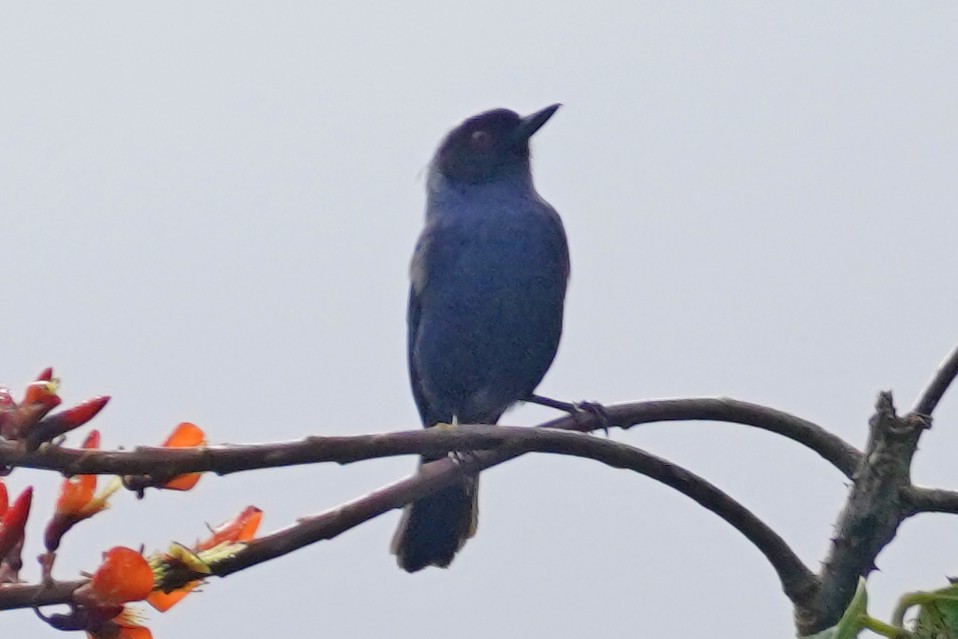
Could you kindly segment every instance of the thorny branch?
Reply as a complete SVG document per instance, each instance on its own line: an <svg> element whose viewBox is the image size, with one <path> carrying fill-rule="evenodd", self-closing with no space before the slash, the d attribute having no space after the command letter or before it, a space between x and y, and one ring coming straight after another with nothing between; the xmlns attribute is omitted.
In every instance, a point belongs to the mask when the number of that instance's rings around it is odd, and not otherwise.
<svg viewBox="0 0 958 639"><path fill-rule="evenodd" d="M879 394L875 413L871 420L866 454L856 475L845 504L839 516L829 553L824 561L819 575L821 587L813 604L808 607L796 604L796 622L801 635L805 635L820 631L837 623L854 594L859 577L866 576L875 569L875 561L880 552L894 537L908 510L904 492L910 487L910 466L921 434L927 427L926 419L913 415L898 417L889 392Z"/></svg>
<svg viewBox="0 0 958 639"><path fill-rule="evenodd" d="M930 426L932 413L958 374L958 348L955 348L942 364L916 403L912 412L903 416L897 415L890 392L880 393L871 421L866 449L854 474L851 490L839 517L830 549L819 573L820 589L810 607L795 602L796 625L801 635L809 635L833 626L839 619L853 596L858 578L874 571L877 555L891 542L904 519L922 512L958 512L958 494L950 491L912 486L910 474L911 466L921 436Z"/></svg>

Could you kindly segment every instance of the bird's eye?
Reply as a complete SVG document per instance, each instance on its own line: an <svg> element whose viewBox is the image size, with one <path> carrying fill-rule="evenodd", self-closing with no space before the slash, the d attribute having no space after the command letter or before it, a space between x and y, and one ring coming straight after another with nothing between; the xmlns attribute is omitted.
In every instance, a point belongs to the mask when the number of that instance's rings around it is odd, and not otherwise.
<svg viewBox="0 0 958 639"><path fill-rule="evenodd" d="M493 138L492 134L485 130L476 130L471 135L471 141L473 146L478 149L484 150L489 148L492 146Z"/></svg>

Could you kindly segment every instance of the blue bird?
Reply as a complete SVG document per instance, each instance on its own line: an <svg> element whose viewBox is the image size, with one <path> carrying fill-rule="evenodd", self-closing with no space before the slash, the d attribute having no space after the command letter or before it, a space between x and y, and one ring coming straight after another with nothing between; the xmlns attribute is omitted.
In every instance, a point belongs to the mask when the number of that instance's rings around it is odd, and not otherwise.
<svg viewBox="0 0 958 639"><path fill-rule="evenodd" d="M558 103L523 118L508 109L491 110L468 119L448 133L437 150L428 170L426 224L417 242L410 268L411 287L408 306L408 363L413 393L424 427L445 423L494 423L517 401L536 399L532 394L554 359L561 335L564 301L570 266L566 236L558 213L535 191L531 174L529 140L558 110ZM407 506L391 546L401 568L412 573L430 565L446 567L477 527L477 477L470 478Z"/></svg>

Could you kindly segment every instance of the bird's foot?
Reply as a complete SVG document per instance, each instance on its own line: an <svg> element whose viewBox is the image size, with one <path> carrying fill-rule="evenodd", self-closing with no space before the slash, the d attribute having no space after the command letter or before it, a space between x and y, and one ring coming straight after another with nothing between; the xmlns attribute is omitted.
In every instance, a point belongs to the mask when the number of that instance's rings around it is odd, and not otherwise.
<svg viewBox="0 0 958 639"><path fill-rule="evenodd" d="M572 415L579 425L587 428L591 426L593 420L598 423L597 429L602 431L607 438L609 437L609 429L611 425L611 421L608 412L604 406L598 402L586 401L574 403L576 410ZM581 418L584 414L588 414L592 418L582 423Z"/></svg>
<svg viewBox="0 0 958 639"><path fill-rule="evenodd" d="M568 413L575 421L580 430L588 431L594 428L593 423L598 422L597 429L602 430L608 438L609 433L610 419L607 411L602 404L590 401L574 402L565 402L533 394L528 397L526 401L562 411Z"/></svg>
<svg viewBox="0 0 958 639"><path fill-rule="evenodd" d="M451 451L449 456L457 466L461 466L466 465L476 459L475 451Z"/></svg>
<svg viewBox="0 0 958 639"><path fill-rule="evenodd" d="M474 453L471 451L450 451L447 456L454 461L458 465L462 465L470 461L474 458ZM439 422L432 427L444 430L449 430L457 428L459 424L457 416L453 416L451 422Z"/></svg>

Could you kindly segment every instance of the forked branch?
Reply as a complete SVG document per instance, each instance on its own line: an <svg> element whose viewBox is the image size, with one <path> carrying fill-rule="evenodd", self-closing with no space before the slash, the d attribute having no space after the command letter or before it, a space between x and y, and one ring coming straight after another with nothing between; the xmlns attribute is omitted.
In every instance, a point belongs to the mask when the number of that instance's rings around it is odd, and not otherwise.
<svg viewBox="0 0 958 639"><path fill-rule="evenodd" d="M418 474L316 515L301 520L292 526L256 540L230 558L217 563L213 568L213 574L223 576L283 555L315 542L331 539L368 520L452 484L463 473L485 469L527 452L545 452L589 458L613 467L632 470L672 487L722 518L739 531L763 553L778 574L784 591L797 605L809 601L817 589L817 579L788 546L781 537L743 506L707 481L680 467L629 445L579 433L550 429L486 426L465 426L456 429L421 431L425 439L456 440L466 446L476 447L481 442L484 447L496 449L470 454L462 463L446 458L423 466ZM81 582L59 583L47 589L33 586L16 586L0 589L0 609L63 603ZM202 576L184 571L170 576L165 586L175 587ZM419 452L435 449L424 446Z"/></svg>

